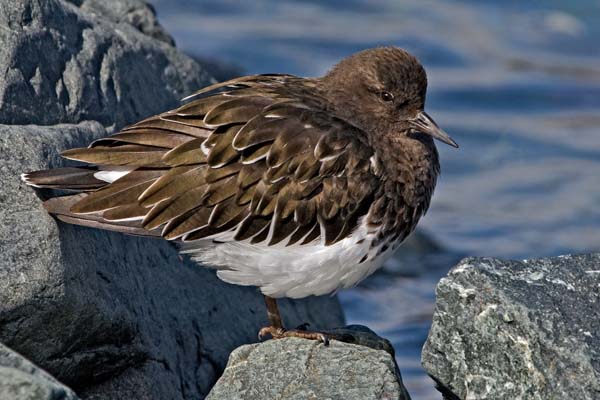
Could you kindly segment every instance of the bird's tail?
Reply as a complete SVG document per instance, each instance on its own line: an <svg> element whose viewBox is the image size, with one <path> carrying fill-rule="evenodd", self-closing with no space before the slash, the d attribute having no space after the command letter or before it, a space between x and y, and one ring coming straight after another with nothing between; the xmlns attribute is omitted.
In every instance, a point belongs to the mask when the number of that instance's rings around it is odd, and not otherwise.
<svg viewBox="0 0 600 400"><path fill-rule="evenodd" d="M75 192L75 194L51 198L43 202L44 208L60 220L72 224L144 236L159 236L158 232L145 230L140 226L133 225L124 221L110 221L97 214L92 213L86 214L72 212L71 208L77 203L85 198L90 193L106 187L115 180L131 171L131 168L114 168L110 170L101 170L96 167L85 166L83 167L72 167L43 170L22 174L21 178L27 185L38 188L55 189Z"/></svg>
<svg viewBox="0 0 600 400"><path fill-rule="evenodd" d="M71 167L69 168L58 168L47 170L36 171L22 174L21 179L28 185L39 188L45 188L66 190L79 192L97 190L107 185L107 181L96 178L95 174L99 172L98 168L94 167Z"/></svg>
<svg viewBox="0 0 600 400"><path fill-rule="evenodd" d="M189 107L185 105L173 112L157 115L141 121L113 135L94 141L87 147L66 150L60 155L64 158L87 164L81 167L59 168L22 174L23 181L33 187L66 190L76 194L53 198L44 202L44 207L58 218L69 223L147 236L157 236L159 227L183 215L187 218L199 204L183 197L179 204L183 208L167 209L163 207L182 197L188 189L205 184L203 174L207 161L202 145L212 131L202 126L195 127L189 120L196 114L179 115Z"/></svg>

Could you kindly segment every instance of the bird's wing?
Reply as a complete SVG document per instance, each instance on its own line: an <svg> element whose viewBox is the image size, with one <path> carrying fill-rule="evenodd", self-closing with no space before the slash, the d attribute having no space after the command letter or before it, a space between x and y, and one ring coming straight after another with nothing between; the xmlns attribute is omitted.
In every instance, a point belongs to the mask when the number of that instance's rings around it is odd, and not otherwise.
<svg viewBox="0 0 600 400"><path fill-rule="evenodd" d="M86 148L67 150L63 156L96 165L102 170L131 167L131 172L100 189L89 193L70 208L73 214L92 214L105 221L117 221L120 226L140 226L149 231L159 230L163 238L189 241L209 238L230 230L234 240L248 240L254 243L307 243L319 239L326 244L334 243L349 235L357 225L357 220L367 212L378 186L369 161L372 153L365 133L316 107L320 100L312 95L310 88L287 84L296 77L271 75L241 78L205 90L225 90L206 97L197 98L175 110L144 120L109 137L98 140Z"/></svg>

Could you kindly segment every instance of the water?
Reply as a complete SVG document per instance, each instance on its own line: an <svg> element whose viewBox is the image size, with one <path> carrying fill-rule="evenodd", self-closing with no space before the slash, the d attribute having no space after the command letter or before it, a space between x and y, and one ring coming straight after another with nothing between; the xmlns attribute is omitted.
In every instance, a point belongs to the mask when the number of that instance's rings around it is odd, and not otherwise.
<svg viewBox="0 0 600 400"><path fill-rule="evenodd" d="M419 57L429 74L427 111L461 144L460 151L440 144L443 172L429 213L420 224L420 230L442 247L432 251L432 246L402 251L380 272L353 290L343 292L340 297L350 323L364 323L393 341L406 385L414 399L441 399L419 364L420 351L429 327L436 283L462 255L484 255L516 259L600 250L600 28L600 3L595 0L569 1L449 1L337 0L298 2L294 1L218 1L154 0L161 21L185 52L237 64L247 73L284 72L308 76L320 75L343 56L371 46L390 44L403 47Z"/></svg>

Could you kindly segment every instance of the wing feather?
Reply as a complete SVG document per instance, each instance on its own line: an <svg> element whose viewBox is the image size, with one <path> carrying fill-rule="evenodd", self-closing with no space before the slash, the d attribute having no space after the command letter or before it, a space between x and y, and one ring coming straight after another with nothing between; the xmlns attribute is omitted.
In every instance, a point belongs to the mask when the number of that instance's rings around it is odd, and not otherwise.
<svg viewBox="0 0 600 400"><path fill-rule="evenodd" d="M231 231L228 237L253 243L299 245L319 240L328 245L344 238L355 229L360 218L366 215L378 186L378 180L369 166L373 152L365 133L324 111L323 101L313 91L310 81L285 75L260 75L240 78L203 89L190 97L191 101L174 110L148 118L111 136L93 142L88 148L67 150L63 155L68 158L107 168L114 166L132 166L134 171L77 201L70 210L75 213L96 213L100 221L120 221L118 226L127 226L129 219L134 229L144 229L154 232L159 230L166 239L188 241L210 239L218 240L220 233Z"/></svg>
<svg viewBox="0 0 600 400"><path fill-rule="evenodd" d="M196 139L183 143L171 149L163 155L162 161L172 167L184 165L190 165L204 163L207 161L206 155L202 149L202 143L207 139L203 138L196 138Z"/></svg>

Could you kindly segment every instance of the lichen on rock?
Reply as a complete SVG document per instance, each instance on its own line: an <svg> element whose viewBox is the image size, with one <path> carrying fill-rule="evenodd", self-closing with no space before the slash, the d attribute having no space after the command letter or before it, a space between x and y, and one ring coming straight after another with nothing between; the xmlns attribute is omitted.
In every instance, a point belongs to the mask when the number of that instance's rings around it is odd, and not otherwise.
<svg viewBox="0 0 600 400"><path fill-rule="evenodd" d="M423 365L445 393L459 399L580 399L590 400L600 398L600 254L594 254L518 261L506 261L489 258L467 258L451 270L438 284L436 306L432 327L422 353Z"/></svg>
<svg viewBox="0 0 600 400"><path fill-rule="evenodd" d="M386 349L390 342L361 327L355 332L361 337L360 341L371 346L344 343L334 340L326 347L320 342L294 338L271 340L261 344L245 345L235 350L231 355L224 373L207 397L207 400L296 399L410 400L410 396L404 387L393 357ZM344 330L347 334L358 328L355 326Z"/></svg>

